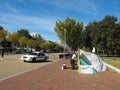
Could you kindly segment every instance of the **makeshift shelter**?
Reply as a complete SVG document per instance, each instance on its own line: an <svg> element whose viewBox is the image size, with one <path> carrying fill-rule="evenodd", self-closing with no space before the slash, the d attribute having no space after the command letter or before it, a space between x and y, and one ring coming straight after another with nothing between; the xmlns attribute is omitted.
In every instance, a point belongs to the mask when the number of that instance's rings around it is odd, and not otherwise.
<svg viewBox="0 0 120 90"><path fill-rule="evenodd" d="M80 72L83 73L88 73L95 74L100 71L105 71L107 69L102 60L99 56L94 53L90 52L86 52L82 50L80 50L80 65L81 63L80 68Z"/></svg>

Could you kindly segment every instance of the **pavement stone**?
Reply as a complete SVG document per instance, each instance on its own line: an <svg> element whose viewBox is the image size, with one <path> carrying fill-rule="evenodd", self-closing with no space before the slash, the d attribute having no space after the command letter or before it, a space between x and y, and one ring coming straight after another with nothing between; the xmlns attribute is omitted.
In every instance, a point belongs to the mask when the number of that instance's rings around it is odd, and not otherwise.
<svg viewBox="0 0 120 90"><path fill-rule="evenodd" d="M80 74L76 71L78 70L72 70L70 64L69 60L59 60L59 61L51 63L51 64L42 67L29 72L24 73L24 74L13 77L2 81L0 81L0 90L120 90L120 75L114 71L110 69L104 72L99 72L99 73L94 75L92 74ZM61 70L61 67L63 63L66 63L67 67L67 69Z"/></svg>

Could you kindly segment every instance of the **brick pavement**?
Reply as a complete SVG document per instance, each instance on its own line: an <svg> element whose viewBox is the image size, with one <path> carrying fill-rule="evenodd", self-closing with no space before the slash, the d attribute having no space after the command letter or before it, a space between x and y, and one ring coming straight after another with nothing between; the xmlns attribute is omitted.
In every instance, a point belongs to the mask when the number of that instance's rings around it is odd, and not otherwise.
<svg viewBox="0 0 120 90"><path fill-rule="evenodd" d="M120 90L120 75L117 73L111 70L107 70L106 72L99 72L99 73L95 75L85 74L77 74L79 73L75 70L72 70L70 67L69 60L62 60L55 62L46 66L44 66L35 70L17 76L0 82L0 90ZM61 70L61 66L64 61L67 65L67 68L69 69Z"/></svg>

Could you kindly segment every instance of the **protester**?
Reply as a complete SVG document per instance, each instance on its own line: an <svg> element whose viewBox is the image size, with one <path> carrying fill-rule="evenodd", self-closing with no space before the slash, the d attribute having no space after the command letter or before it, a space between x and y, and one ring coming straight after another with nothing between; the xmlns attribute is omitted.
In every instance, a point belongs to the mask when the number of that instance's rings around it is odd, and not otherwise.
<svg viewBox="0 0 120 90"><path fill-rule="evenodd" d="M77 65L77 53L75 51L72 56L72 60L71 58L70 63L72 67L72 69L77 69L75 65Z"/></svg>

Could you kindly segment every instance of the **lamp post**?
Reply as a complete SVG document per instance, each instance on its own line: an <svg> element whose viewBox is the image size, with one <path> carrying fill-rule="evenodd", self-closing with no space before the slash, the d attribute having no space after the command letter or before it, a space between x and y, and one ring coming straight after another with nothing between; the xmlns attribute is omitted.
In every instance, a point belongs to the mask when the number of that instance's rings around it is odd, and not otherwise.
<svg viewBox="0 0 120 90"><path fill-rule="evenodd" d="M64 60L65 58L66 49L65 51L66 48L66 29L64 29Z"/></svg>
<svg viewBox="0 0 120 90"><path fill-rule="evenodd" d="M1 39L0 41L0 50L1 48Z"/></svg>
<svg viewBox="0 0 120 90"><path fill-rule="evenodd" d="M2 38L0 38L0 50L2 47Z"/></svg>

